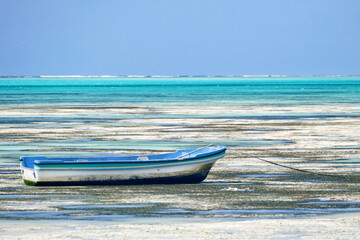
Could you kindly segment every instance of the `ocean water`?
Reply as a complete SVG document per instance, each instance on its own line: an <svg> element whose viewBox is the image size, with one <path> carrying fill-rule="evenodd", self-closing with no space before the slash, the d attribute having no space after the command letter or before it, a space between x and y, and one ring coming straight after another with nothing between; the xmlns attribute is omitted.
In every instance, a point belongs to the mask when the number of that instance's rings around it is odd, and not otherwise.
<svg viewBox="0 0 360 240"><path fill-rule="evenodd" d="M269 105L283 106L292 105L351 104L360 104L360 77L335 77L321 78L309 77L307 78L70 78L6 78L0 79L0 107L15 107L32 105L37 106L138 106L191 105L195 104L199 106L214 104L218 106L246 106Z"/></svg>

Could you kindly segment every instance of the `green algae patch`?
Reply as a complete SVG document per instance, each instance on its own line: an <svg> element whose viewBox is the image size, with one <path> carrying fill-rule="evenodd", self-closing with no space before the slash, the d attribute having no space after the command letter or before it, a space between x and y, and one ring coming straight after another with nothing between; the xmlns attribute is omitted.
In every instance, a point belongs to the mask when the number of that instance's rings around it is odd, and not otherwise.
<svg viewBox="0 0 360 240"><path fill-rule="evenodd" d="M32 181L26 180L24 178L24 183L29 186L36 186L36 183Z"/></svg>

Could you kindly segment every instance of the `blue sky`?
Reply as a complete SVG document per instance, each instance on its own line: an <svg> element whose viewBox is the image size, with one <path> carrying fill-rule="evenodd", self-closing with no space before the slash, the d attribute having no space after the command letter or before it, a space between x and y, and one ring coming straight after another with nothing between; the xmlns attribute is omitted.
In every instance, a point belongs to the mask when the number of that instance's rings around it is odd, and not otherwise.
<svg viewBox="0 0 360 240"><path fill-rule="evenodd" d="M295 75L328 74L360 75L360 0L169 0L59 0L55 1L41 0L0 0L0 76L18 75L235 75L280 74Z"/></svg>

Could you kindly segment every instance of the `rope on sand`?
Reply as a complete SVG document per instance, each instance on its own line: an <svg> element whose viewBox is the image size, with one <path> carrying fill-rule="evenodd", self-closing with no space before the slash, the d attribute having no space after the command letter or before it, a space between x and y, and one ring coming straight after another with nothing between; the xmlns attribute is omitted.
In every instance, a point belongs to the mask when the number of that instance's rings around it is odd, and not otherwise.
<svg viewBox="0 0 360 240"><path fill-rule="evenodd" d="M273 161L272 161L257 157L256 159L257 159L264 162L281 167L305 173L316 175L327 177L338 178L348 178L345 176L341 176L337 175L327 174L316 172L314 172L297 168L290 166L277 163ZM241 153L240 151L234 149L230 149L230 151L232 151L236 152Z"/></svg>

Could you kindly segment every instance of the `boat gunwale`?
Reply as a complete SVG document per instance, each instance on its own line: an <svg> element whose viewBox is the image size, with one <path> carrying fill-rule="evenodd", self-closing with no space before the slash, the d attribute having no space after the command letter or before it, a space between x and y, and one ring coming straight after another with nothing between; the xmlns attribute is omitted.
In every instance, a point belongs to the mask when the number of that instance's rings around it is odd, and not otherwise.
<svg viewBox="0 0 360 240"><path fill-rule="evenodd" d="M37 165L63 165L68 164L72 165L93 164L102 164L123 163L123 164L130 163L132 164L137 163L148 163L146 164L153 163L179 162L186 161L192 161L211 156L216 155L218 154L226 151L226 147L221 146L220 148L213 151L204 153L198 154L192 157L191 156L177 159L176 157L172 158L163 159L143 160L125 160L127 159L121 160L95 160L97 159L101 159L101 157L97 158L96 157L92 158L77 158L80 159L78 160L83 159L87 161L80 161L72 160L66 161L65 157L64 160L51 160L51 158L48 158L40 160L34 160L34 168L36 164ZM136 156L140 157L145 156L152 156L150 155L133 155L135 156L130 156L132 157ZM22 157L19 161L23 161ZM184 149L187 150L189 149Z"/></svg>

